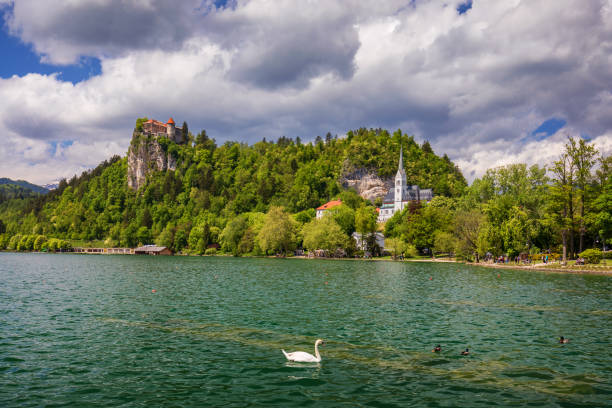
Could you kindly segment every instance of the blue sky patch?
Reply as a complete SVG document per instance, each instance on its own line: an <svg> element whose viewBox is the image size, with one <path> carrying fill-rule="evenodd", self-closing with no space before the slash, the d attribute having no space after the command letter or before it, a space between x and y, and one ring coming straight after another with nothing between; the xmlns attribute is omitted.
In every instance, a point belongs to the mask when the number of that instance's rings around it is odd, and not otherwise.
<svg viewBox="0 0 612 408"><path fill-rule="evenodd" d="M0 50L2 50L3 56L0 66L0 78L9 78L15 75L22 76L32 73L36 73L46 75L58 73L58 79L64 81L68 81L74 84L88 79L101 73L101 64L99 59L90 57L82 58L78 64L62 66L40 63L40 56L35 53L31 45L23 43L19 38L12 36L8 33L8 29L4 23L0 30ZM0 22L5 21L4 17L6 10L0 9Z"/></svg>
<svg viewBox="0 0 612 408"><path fill-rule="evenodd" d="M472 0L468 0L458 6L457 9L457 10L460 15L465 13L472 8Z"/></svg>
<svg viewBox="0 0 612 408"><path fill-rule="evenodd" d="M534 140L542 140L555 133L566 125L567 122L563 119L559 118L554 118L554 117L545 121L537 128L532 132L532 136L536 136Z"/></svg>
<svg viewBox="0 0 612 408"><path fill-rule="evenodd" d="M74 141L66 140L64 141L52 141L49 143L50 147L50 152L53 157L56 154L58 146L62 148L62 149L66 148L70 146L74 143Z"/></svg>

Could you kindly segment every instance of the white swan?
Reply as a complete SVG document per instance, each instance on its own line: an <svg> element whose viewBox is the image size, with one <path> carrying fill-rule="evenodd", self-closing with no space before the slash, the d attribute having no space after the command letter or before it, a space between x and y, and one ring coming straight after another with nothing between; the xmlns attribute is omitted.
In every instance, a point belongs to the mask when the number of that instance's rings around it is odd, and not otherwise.
<svg viewBox="0 0 612 408"><path fill-rule="evenodd" d="M297 362L321 362L321 357L318 350L318 345L324 345L323 340L317 339L315 343L315 356L306 352L299 351L288 353L283 350L281 350L287 359L287 360Z"/></svg>

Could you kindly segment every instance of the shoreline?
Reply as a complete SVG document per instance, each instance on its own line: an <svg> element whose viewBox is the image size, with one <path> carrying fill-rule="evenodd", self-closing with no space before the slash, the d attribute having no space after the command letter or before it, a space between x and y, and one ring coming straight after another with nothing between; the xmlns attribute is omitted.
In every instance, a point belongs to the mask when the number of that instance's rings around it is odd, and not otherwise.
<svg viewBox="0 0 612 408"><path fill-rule="evenodd" d="M272 256L241 256L241 258L289 259L321 260L330 261L366 261L410 263L453 263L495 269L500 269L530 271L564 274L612 276L612 265L609 267L605 267L600 270L588 269L579 269L558 265L558 267L543 267L538 264L532 266L510 265L505 264L465 262L448 259L438 259L434 258L420 259L412 259L396 260L385 258L352 258L348 257L344 258L325 258L319 257L297 256L279 257L271 255ZM82 253L69 251L53 252L31 251L23 251L1 250L0 253L22 253L53 254L57 253L81 255L127 255L129 254L107 253ZM232 257L232 255L206 255L184 254L179 253L171 256L210 257Z"/></svg>
<svg viewBox="0 0 612 408"><path fill-rule="evenodd" d="M608 276L612 276L612 266L603 268L601 270L587 269L578 269L570 267L564 267L560 265L553 267L543 267L535 265L531 266L505 265L481 263L466 263L468 265L477 266L495 269L508 269L543 272L548 272L562 274L587 274Z"/></svg>

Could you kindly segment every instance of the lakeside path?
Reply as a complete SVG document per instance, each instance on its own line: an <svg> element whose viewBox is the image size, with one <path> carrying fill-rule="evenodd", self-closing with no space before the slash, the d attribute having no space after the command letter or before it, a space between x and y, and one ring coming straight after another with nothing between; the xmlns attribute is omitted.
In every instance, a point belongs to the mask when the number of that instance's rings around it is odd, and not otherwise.
<svg viewBox="0 0 612 408"><path fill-rule="evenodd" d="M307 259L330 260L341 260L391 262L424 263L453 263L481 267L498 269L519 270L556 273L569 274L586 274L612 276L612 265L590 265L583 268L572 266L564 267L558 264L547 264L550 266L543 266L546 264L524 265L514 265L487 263L462 262L451 259L436 258L420 259L406 259L401 261L385 258L384 259L378 258L363 259L361 258L310 258L306 256L293 256L285 259ZM588 268L597 268L595 269L586 269ZM273 256L268 257L273 259Z"/></svg>
<svg viewBox="0 0 612 408"><path fill-rule="evenodd" d="M484 263L460 262L454 260L444 259L436 260L435 258L430 260L407 260L407 262L441 262L460 263L468 265L475 266L498 269L522 270L531 271L573 274L588 274L612 276L612 266L602 265L585 266L584 268L572 266L563 267L559 264L547 264L551 266L545 266L545 264L524 265L512 265L506 264Z"/></svg>

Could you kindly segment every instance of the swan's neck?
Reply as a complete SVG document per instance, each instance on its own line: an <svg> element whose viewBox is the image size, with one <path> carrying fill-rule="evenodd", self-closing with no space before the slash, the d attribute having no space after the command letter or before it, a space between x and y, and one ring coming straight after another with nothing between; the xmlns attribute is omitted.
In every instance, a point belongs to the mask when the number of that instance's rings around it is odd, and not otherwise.
<svg viewBox="0 0 612 408"><path fill-rule="evenodd" d="M315 355L316 359L320 361L321 359L321 357L319 353L318 347L318 343L315 343Z"/></svg>

